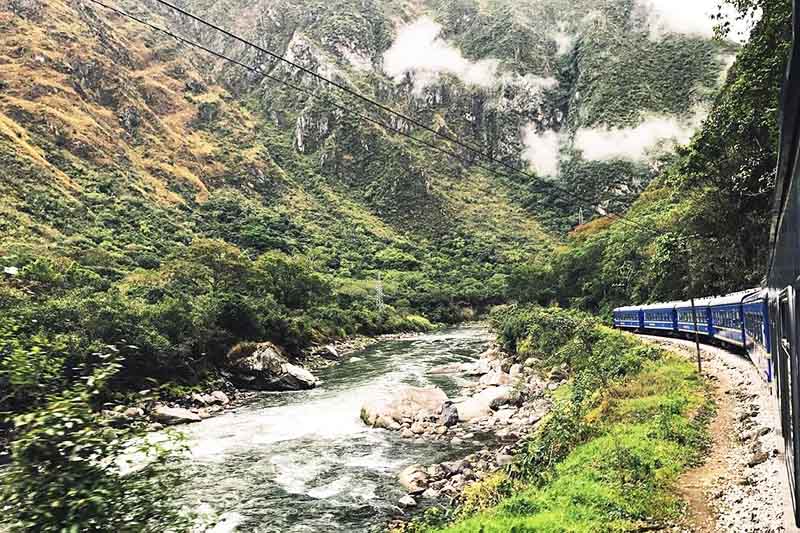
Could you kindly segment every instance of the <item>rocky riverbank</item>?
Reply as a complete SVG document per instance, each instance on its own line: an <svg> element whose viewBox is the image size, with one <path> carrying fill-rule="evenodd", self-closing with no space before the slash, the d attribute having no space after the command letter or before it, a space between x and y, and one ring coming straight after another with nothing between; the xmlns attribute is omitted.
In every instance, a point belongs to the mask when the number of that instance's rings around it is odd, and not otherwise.
<svg viewBox="0 0 800 533"><path fill-rule="evenodd" d="M290 358L278 347L271 343L244 343L236 346L228 354L220 370L221 378L220 387L167 402L152 400L150 391L140 391L139 400L104 411L105 415L115 424L146 423L149 430L156 431L168 426L194 423L248 404L261 392L286 392L311 389L319 385L319 380L313 375L314 371L343 362L349 355L382 341L412 338L418 334L390 334L373 337L359 336L309 348L301 357Z"/></svg>
<svg viewBox="0 0 800 533"><path fill-rule="evenodd" d="M399 387L386 397L374 399L361 407L361 418L367 425L397 432L404 438L415 441L447 441L455 448L481 435L482 441L494 443L459 460L427 465L417 464L409 466L399 473L398 481L408 493L397 504L408 512L423 501L427 504L437 503L451 505L459 499L465 487L488 476L510 463L524 439L552 407L550 393L567 379L566 368L553 368L542 378L539 360L531 359L522 363L495 346L491 346L476 362L455 364L433 368L428 374L455 374L472 379L472 383L464 388L457 397L451 399L439 388ZM396 527L405 520L404 516L391 526Z"/></svg>

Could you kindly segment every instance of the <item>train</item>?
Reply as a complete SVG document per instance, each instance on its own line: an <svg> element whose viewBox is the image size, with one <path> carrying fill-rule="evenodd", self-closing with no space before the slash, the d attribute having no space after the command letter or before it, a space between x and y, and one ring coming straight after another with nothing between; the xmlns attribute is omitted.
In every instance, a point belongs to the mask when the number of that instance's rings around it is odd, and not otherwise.
<svg viewBox="0 0 800 533"><path fill-rule="evenodd" d="M783 86L779 119L780 137L766 275L763 286L725 295L700 297L690 300L621 307L613 310L613 325L620 329L697 338L746 353L772 391L780 409L780 430L784 443L784 458L796 525L800 525L800 383L800 328L798 324L800 301L800 0L793 0L793 38Z"/></svg>
<svg viewBox="0 0 800 533"><path fill-rule="evenodd" d="M635 331L672 334L676 336L687 336L692 338L696 335L704 341L746 352L766 383L775 383L775 365L772 354L776 352L772 345L773 334L770 329L769 308L769 291L765 289L750 289L722 296L698 298L694 301L668 302L637 306L619 307L612 312L614 328Z"/></svg>
<svg viewBox="0 0 800 533"><path fill-rule="evenodd" d="M704 341L745 352L756 366L765 382L774 383L776 366L772 356L775 350L772 346L769 313L769 292L765 289L755 288L722 296L698 298L694 301L680 301L621 307L614 310L612 314L613 327L620 329L645 332L673 334L677 336L687 336L692 338L696 335Z"/></svg>

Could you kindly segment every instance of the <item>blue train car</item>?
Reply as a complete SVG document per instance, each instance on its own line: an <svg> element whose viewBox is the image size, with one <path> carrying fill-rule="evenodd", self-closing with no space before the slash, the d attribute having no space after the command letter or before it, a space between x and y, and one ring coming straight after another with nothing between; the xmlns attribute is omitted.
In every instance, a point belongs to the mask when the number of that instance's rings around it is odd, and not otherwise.
<svg viewBox="0 0 800 533"><path fill-rule="evenodd" d="M752 290L739 292L724 296L712 298L709 303L711 318L711 336L717 341L738 347L745 347L745 340L744 319L742 305L743 299L757 291Z"/></svg>
<svg viewBox="0 0 800 533"><path fill-rule="evenodd" d="M675 302L669 303L661 303L642 306L643 322L643 328L648 329L673 332L677 330L677 315L675 311Z"/></svg>
<svg viewBox="0 0 800 533"><path fill-rule="evenodd" d="M695 333L694 320L691 301L675 302L676 324L676 331L686 333ZM702 335L710 335L711 329L711 321L709 305L710 299L697 299L695 302L695 307L697 323L697 332Z"/></svg>
<svg viewBox="0 0 800 533"><path fill-rule="evenodd" d="M641 308L638 306L627 306L614 309L613 314L613 324L615 328L630 329L643 329L643 314Z"/></svg>
<svg viewBox="0 0 800 533"><path fill-rule="evenodd" d="M768 383L773 383L775 371L772 355L768 302L768 291L764 289L747 295L742 302L742 307L744 322L744 330L745 348L751 361L758 368L763 379Z"/></svg>

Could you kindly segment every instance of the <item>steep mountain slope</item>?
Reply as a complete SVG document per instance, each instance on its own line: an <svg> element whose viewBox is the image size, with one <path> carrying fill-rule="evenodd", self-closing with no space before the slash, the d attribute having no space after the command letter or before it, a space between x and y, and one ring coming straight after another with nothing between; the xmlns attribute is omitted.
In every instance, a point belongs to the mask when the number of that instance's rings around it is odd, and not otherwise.
<svg viewBox="0 0 800 533"><path fill-rule="evenodd" d="M707 35L662 30L646 1L622 0L600 2L553 0L522 2L465 0L398 3L378 0L298 3L287 0L261 0L257 2L179 2L184 8L239 34L267 50L292 59L310 71L333 78L521 169L532 163L537 174L566 189L615 210L625 208L655 173L647 151L666 141L687 141L718 85L736 46L712 41ZM342 156L363 160L362 148L354 139L370 138L369 131L358 131L333 107L266 82L256 91L262 107L277 121L296 128L296 143L304 152L323 161L340 161ZM322 94L358 112L372 114L372 108L206 26L161 8L171 27L211 47ZM575 226L581 206L543 181L513 174L505 180L532 215L554 228L567 229ZM252 95L253 79L237 67L217 62L213 70L235 90ZM346 166L324 165L326 174L342 182L347 170L376 177L368 165ZM420 129L381 113L384 121L421 133ZM473 152L456 147L469 163L476 159Z"/></svg>
<svg viewBox="0 0 800 533"><path fill-rule="evenodd" d="M490 173L466 169L344 115L338 118L336 136L314 139L313 132L325 121L310 110L296 111L288 103L298 105L296 93L274 93L271 99L216 82L208 59L166 37L85 1L29 1L5 3L0 15L0 60L4 74L0 88L0 310L0 384L15 391L2 401L23 406L72 380L75 368L92 360L100 345L127 345L127 370L120 378L140 387L146 379L196 381L237 342L271 340L296 353L309 345L352 334L418 329L471 316L473 308L504 299L505 281L517 261L549 251L551 239ZM149 7L135 4L131 10L163 23ZM315 141L332 147L323 153L304 154Z"/></svg>
<svg viewBox="0 0 800 533"><path fill-rule="evenodd" d="M11 353L38 353L57 387L102 344L123 343L129 348L127 379L195 379L239 341L273 340L293 351L339 336L428 327L426 319L448 322L471 316L472 309L506 299L507 281L516 264L550 255L554 241L540 225L564 229L574 225L581 207L534 176L491 171L470 149L436 138L430 131L387 113L150 0L120 0L115 5L302 88L295 90L211 57L86 0L10 0L0 10L0 61L4 74L0 88L0 261L5 273L0 282L0 377L22 384L18 402L27 402L26 380L39 380L43 370L34 363L13 379L5 370ZM604 128L658 124L659 137L648 129L611 131L610 135L645 135L657 140L673 136L717 83L726 46L679 34L653 35L648 12L631 0L611 0L601 3L543 0L519 5L504 0L443 2L230 0L180 4L313 71L409 114L431 128L476 146L512 166L536 165L537 172L566 190L603 198L605 206L624 205L654 171L643 154L617 154L591 141ZM404 138L397 129L457 154L449 157ZM355 117L365 114L387 128Z"/></svg>
<svg viewBox="0 0 800 533"><path fill-rule="evenodd" d="M421 262L431 246L429 239L473 239L491 255L497 245L547 241L543 234L504 198L505 194L479 173L466 174L445 160L431 164L423 153L376 129L341 117L341 144L374 145L368 161L359 161L354 154L331 154L322 161L303 158L290 143L305 147L314 142L305 131L286 132L285 122L314 123L307 115L293 117L273 99L274 113L288 113L284 118L249 109L247 98L235 99L227 90L202 78L192 64L206 60L187 53L169 39L85 4L56 2L29 8L27 17L6 13L2 60L14 74L4 81L2 108L3 155L9 170L3 184L7 215L6 237L26 238L32 229L51 243L66 245L70 236L88 236L104 248L112 267L140 261L125 248L134 244L147 252L162 256L175 241L185 243L193 234L214 234L259 252L274 248L315 254L328 263L352 246L359 251L358 269L380 266L374 256L391 243L408 250ZM207 212L225 208L229 219L246 218L248 209L270 209L255 215L261 227L211 230ZM256 229L265 232L265 242L257 242ZM336 174L337 180L323 178L326 170ZM477 198L491 198L491 203L474 203ZM113 235L103 233L103 226L114 229ZM446 254L449 247L436 245Z"/></svg>

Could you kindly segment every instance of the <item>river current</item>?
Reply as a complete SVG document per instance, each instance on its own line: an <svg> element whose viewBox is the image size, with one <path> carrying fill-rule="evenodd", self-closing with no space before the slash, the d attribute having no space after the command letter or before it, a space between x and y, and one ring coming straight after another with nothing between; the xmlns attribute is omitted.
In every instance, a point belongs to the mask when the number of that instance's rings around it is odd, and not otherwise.
<svg viewBox="0 0 800 533"><path fill-rule="evenodd" d="M181 491L192 504L224 517L213 532L305 533L318 532L358 532L381 531L390 517L397 514L396 501L405 494L397 481L397 473L405 466L416 463L427 464L459 458L482 446L480 441L467 442L455 449L447 441L419 443L400 438L397 433L365 427L358 414L364 402L400 384L442 387L452 399L467 381L457 376L430 375L428 370L437 365L475 360L491 341L486 327L466 326L402 340L387 340L345 357L342 362L316 373L322 382L318 389L303 392L260 395L249 405L185 428L192 459L184 465L188 480Z"/></svg>

